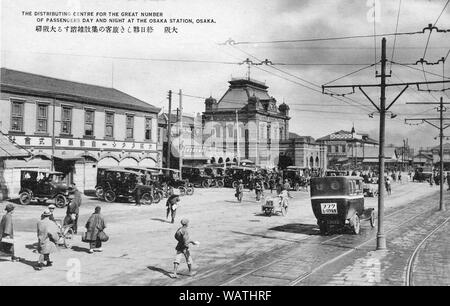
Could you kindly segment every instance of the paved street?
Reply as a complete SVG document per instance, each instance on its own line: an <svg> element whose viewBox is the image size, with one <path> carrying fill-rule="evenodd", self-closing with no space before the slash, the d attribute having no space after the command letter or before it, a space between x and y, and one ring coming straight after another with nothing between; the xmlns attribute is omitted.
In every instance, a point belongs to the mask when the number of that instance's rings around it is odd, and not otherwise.
<svg viewBox="0 0 450 306"><path fill-rule="evenodd" d="M25 258L20 264L0 260L0 285L99 285L103 284L120 285L323 285L380 285L403 285L409 258L420 242L441 222L450 215L436 213L432 208L437 207L438 189L427 184L393 184L393 195L387 198L386 227L389 251L374 252L376 229L371 229L369 223L363 222L362 235L337 234L332 236L320 236L310 207L309 194L305 192L293 192L288 215L267 217L261 214L260 203L255 202L254 193L246 192L242 203L236 203L233 189L196 189L194 196L182 198L176 225L165 221L165 201L157 205L137 207L128 203L107 204L86 196L81 209L80 229L99 202L103 209L110 241L104 245L104 253L88 254L86 245L78 235L71 251L64 249L53 255L54 266L37 272L33 267L39 255L34 252L36 222L44 207L35 205L17 207L14 215L18 256ZM420 247L412 265L412 284L449 284L448 239L445 234L449 224L445 225ZM192 247L195 267L198 273L195 277L182 276L178 281L170 278L176 242L173 236L183 216L191 220L190 232L193 239L200 241L201 245ZM377 207L376 198L366 198L366 207ZM56 218L63 218L65 210L59 209ZM181 275L188 271L183 261L181 268ZM74 277L80 263L80 278Z"/></svg>

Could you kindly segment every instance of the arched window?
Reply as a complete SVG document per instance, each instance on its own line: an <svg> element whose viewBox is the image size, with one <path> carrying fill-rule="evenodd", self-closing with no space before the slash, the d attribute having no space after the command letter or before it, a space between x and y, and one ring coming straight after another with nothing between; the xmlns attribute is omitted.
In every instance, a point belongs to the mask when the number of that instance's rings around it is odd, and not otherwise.
<svg viewBox="0 0 450 306"><path fill-rule="evenodd" d="M319 157L316 157L316 161L315 164L316 162L316 167L319 167L320 166L320 162Z"/></svg>
<svg viewBox="0 0 450 306"><path fill-rule="evenodd" d="M221 156L218 160L219 165L220 164L223 163L223 159Z"/></svg>
<svg viewBox="0 0 450 306"><path fill-rule="evenodd" d="M215 164L216 162L216 161L215 157L212 157L211 160L211 164Z"/></svg>
<svg viewBox="0 0 450 306"><path fill-rule="evenodd" d="M314 168L314 159L311 155L310 160L310 167L313 168Z"/></svg>

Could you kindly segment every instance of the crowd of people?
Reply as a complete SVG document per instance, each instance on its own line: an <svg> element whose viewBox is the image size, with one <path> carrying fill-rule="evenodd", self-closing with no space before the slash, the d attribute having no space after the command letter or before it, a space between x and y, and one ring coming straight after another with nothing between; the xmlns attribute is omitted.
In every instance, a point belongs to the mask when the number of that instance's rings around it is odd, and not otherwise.
<svg viewBox="0 0 450 306"><path fill-rule="evenodd" d="M66 214L61 224L55 219L54 214L55 206L51 204L45 209L36 225L37 243L37 250L39 257L34 269L39 271L46 267L51 267L53 263L50 256L57 251L64 229L71 228L75 235L78 231L78 222L80 207L82 204L82 199L81 194L74 184L71 189L71 193L67 207ZM89 253L102 252L101 246L103 241L107 241L107 235L103 232L106 227L105 221L101 213L101 209L98 205L85 225L86 231L83 237L83 241L89 244ZM14 263L23 260L15 255L15 250L14 229L13 214L15 210L15 206L10 203L5 206L5 213L0 222L0 252L10 257Z"/></svg>

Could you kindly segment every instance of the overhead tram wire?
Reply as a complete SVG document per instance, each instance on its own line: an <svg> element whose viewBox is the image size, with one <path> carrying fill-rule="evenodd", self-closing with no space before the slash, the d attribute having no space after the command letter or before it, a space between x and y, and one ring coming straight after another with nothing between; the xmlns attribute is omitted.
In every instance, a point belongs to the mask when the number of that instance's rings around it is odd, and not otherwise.
<svg viewBox="0 0 450 306"><path fill-rule="evenodd" d="M430 30L427 40L422 58L424 60L425 60L429 44L431 36L433 32L434 31ZM436 26L445 10L450 2L450 0L447 0L447 1L438 17L435 22L434 21L433 27L437 27ZM422 61L422 68L425 81L428 82L425 72L424 64ZM429 88L429 86L427 83L427 87L428 91L433 98L436 99L436 98L431 92Z"/></svg>
<svg viewBox="0 0 450 306"><path fill-rule="evenodd" d="M399 4L397 16L396 26L395 33L397 33L398 32L400 17L402 2L402 0L399 0ZM391 60L390 69L392 72L392 61L394 60L395 50L396 46L397 36L394 36L394 41L392 51Z"/></svg>
<svg viewBox="0 0 450 306"><path fill-rule="evenodd" d="M326 41L333 41L354 39L369 38L385 37L394 36L399 36L412 35L423 34L423 31L415 31L413 32L387 33L374 35L373 34L367 35L355 35L351 36L331 37L322 38L300 39L282 40L260 41L235 41L230 39L223 43L218 44L220 45L228 45L226 44L235 45L261 44L293 43L315 42Z"/></svg>
<svg viewBox="0 0 450 306"><path fill-rule="evenodd" d="M376 68L377 60L377 45L376 28L376 17L377 19L376 10L376 0L373 0L373 29L374 33L373 37L374 41L374 60L375 68L374 66L375 71L375 75L377 72L377 66Z"/></svg>

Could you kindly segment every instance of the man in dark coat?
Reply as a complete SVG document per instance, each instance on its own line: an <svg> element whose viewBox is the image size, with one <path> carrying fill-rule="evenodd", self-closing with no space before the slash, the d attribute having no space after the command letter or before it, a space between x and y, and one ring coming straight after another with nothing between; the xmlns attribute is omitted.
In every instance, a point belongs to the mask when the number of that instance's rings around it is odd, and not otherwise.
<svg viewBox="0 0 450 306"><path fill-rule="evenodd" d="M175 219L176 213L176 211L178 207L178 203L180 200L179 196L177 195L171 195L168 199L166 203L167 211L166 216L166 220L169 216L170 213L171 217L171 223L173 224Z"/></svg>
<svg viewBox="0 0 450 306"><path fill-rule="evenodd" d="M50 259L50 254L55 253L57 250L56 244L59 238L58 229L56 223L50 219L51 213L48 209L41 215L41 219L37 225L38 247L38 251L40 255L36 269L41 271L45 261L47 267L52 266L52 262Z"/></svg>
<svg viewBox="0 0 450 306"><path fill-rule="evenodd" d="M100 239L100 233L103 232L106 227L105 221L101 213L101 207L97 206L95 209L95 211L88 220L86 224L87 233L86 234L86 242L90 242L90 248L89 253L102 252L102 242Z"/></svg>
<svg viewBox="0 0 450 306"><path fill-rule="evenodd" d="M64 226L69 225L71 225L75 235L77 233L78 221L79 213L79 209L82 203L81 194L78 189L74 188L73 197L72 201L71 201L67 207L66 216L64 219Z"/></svg>
<svg viewBox="0 0 450 306"><path fill-rule="evenodd" d="M7 204L5 209L6 213L2 218L0 222L0 251L6 254L11 255L11 260L14 262L19 261L19 258L15 257L14 247L14 243L6 243L5 241L11 239L13 242L14 236L13 224L12 215L15 207L11 204Z"/></svg>

